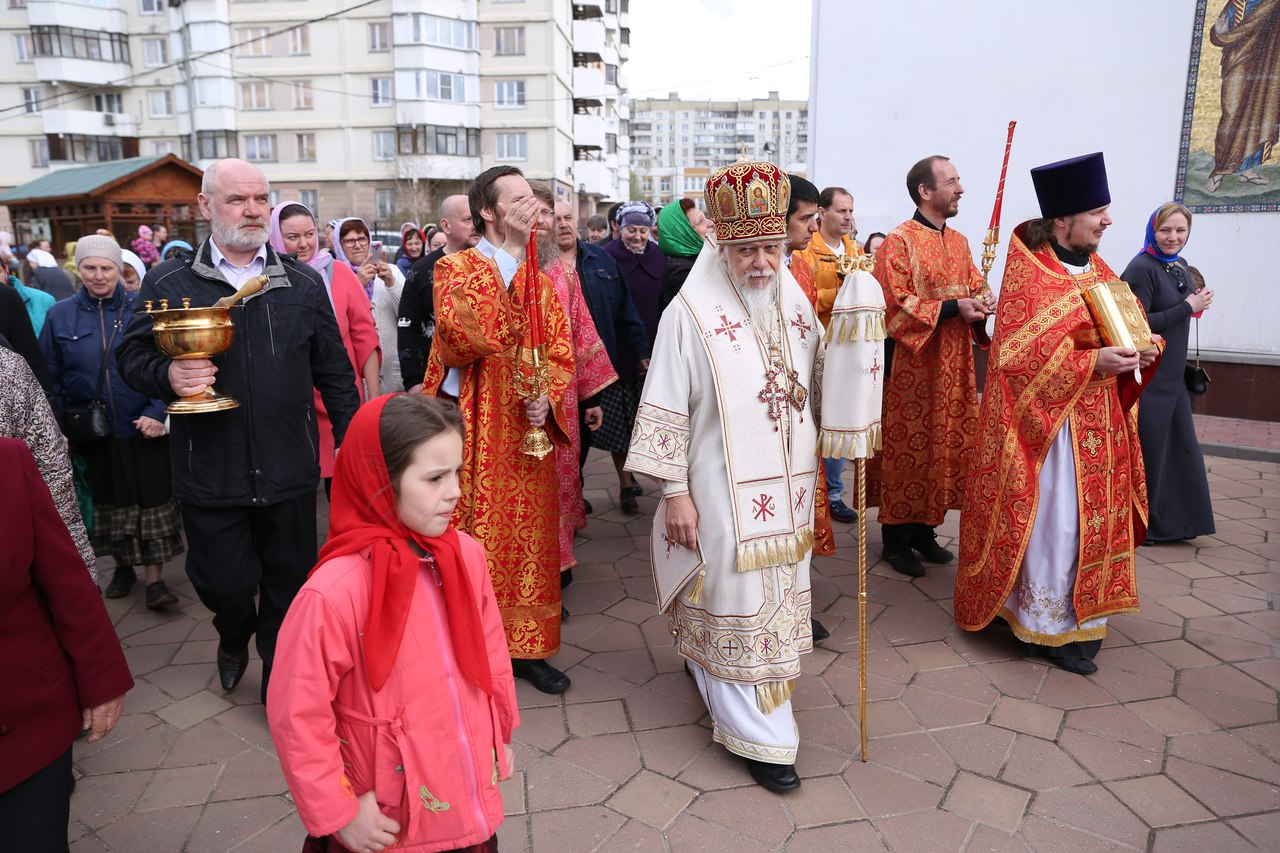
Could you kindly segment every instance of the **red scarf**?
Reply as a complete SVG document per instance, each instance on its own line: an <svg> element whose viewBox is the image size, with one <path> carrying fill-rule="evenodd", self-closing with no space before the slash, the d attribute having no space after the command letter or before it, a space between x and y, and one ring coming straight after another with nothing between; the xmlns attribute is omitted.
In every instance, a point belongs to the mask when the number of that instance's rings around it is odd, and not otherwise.
<svg viewBox="0 0 1280 853"><path fill-rule="evenodd" d="M482 691L492 696L492 679L477 601L465 570L457 533L451 526L440 537L426 537L407 528L400 520L380 441L379 426L384 406L395 395L387 394L364 404L352 419L336 461L330 505L329 536L319 555L318 565L336 557L371 550L372 592L362 641L370 682L375 692L383 688L398 653L418 579L421 560L410 541L433 556L444 595L453 654L464 677Z"/></svg>

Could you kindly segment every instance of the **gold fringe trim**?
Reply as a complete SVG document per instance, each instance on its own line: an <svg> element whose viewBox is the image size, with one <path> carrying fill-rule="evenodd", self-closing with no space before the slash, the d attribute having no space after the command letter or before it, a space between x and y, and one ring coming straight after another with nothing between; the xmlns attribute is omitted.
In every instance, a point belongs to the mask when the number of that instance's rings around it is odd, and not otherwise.
<svg viewBox="0 0 1280 853"><path fill-rule="evenodd" d="M704 579L706 575L705 569L699 571L693 583L692 587L686 596L686 602L695 605L700 603L703 591Z"/></svg>
<svg viewBox="0 0 1280 853"><path fill-rule="evenodd" d="M834 315L824 335L824 343L842 343L859 340L882 341L887 335L883 309L861 309L842 312Z"/></svg>
<svg viewBox="0 0 1280 853"><path fill-rule="evenodd" d="M739 545L737 553L736 570L740 572L752 571L774 566L797 563L812 550L814 541L813 530L806 527L794 534L786 534Z"/></svg>
<svg viewBox="0 0 1280 853"><path fill-rule="evenodd" d="M820 430L817 446L817 455L822 458L836 458L845 459L872 458L882 447L882 425L877 422L861 430L853 431L834 431Z"/></svg>
<svg viewBox="0 0 1280 853"><path fill-rule="evenodd" d="M762 713L768 715L790 700L795 683L795 679L785 681L769 682L756 685L757 703Z"/></svg>

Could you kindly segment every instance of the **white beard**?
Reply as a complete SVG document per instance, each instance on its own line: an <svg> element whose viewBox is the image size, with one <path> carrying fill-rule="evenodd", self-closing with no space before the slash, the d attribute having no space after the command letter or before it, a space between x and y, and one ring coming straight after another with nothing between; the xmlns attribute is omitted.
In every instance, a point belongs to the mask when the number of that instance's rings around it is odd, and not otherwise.
<svg viewBox="0 0 1280 853"><path fill-rule="evenodd" d="M751 273L744 276L738 276L728 270L731 282L745 303L756 329L767 335L775 323L778 313L780 282L778 273Z"/></svg>

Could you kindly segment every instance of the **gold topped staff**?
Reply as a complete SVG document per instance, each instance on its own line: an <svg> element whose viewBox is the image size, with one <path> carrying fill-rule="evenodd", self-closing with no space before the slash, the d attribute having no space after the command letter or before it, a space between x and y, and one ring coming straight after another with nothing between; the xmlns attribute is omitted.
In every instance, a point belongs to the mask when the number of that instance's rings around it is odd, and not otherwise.
<svg viewBox="0 0 1280 853"><path fill-rule="evenodd" d="M1016 124L1016 120L1009 122L1006 144L992 216L983 243L984 248L981 258L981 265L983 277L983 297L990 305L994 300L988 282L989 272L993 265L996 257L996 248L999 243L999 234L1003 195L1004 191L1012 141Z"/></svg>

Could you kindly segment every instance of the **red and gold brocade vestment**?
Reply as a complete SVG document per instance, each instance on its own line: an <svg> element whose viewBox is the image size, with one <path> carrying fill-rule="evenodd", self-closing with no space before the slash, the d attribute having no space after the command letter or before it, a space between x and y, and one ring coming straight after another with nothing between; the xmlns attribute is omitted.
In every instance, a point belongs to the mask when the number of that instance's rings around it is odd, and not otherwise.
<svg viewBox="0 0 1280 853"><path fill-rule="evenodd" d="M530 424L513 381L517 344L529 347L528 314L522 295L526 266L522 260L508 290L495 263L475 248L443 257L435 266L434 293L436 328L423 385L423 394L439 394L449 368L459 370L458 402L464 422L464 460L460 478L461 495L452 522L484 546L512 658L544 659L556 653L560 644L560 560L555 453L540 460L521 452L521 441ZM567 317L546 275L539 273L538 295L548 367L544 391L552 406L544 428L556 446L569 443L564 399L575 368Z"/></svg>
<svg viewBox="0 0 1280 853"><path fill-rule="evenodd" d="M882 286L886 308L886 327L895 344L883 408L883 444L879 468L879 495L868 498L880 507L878 519L881 524L921 523L940 526L948 509L959 509L964 492L967 453L976 433L978 404L972 346L978 332L959 318L940 320L943 301L977 297L983 287L981 274L974 265L967 239L953 228L938 230L913 219L893 229L877 252L873 274Z"/></svg>
<svg viewBox="0 0 1280 853"><path fill-rule="evenodd" d="M1080 290L1099 281L1119 281L1119 277L1094 253L1089 271L1077 276L1066 271L1048 244L1032 253L1022 241L1025 224L1016 229L1010 243L979 422L961 518L960 554L954 601L955 622L965 630L979 630L998 616L1016 585L1041 500L1038 479L1051 445L1061 430L1068 430L1074 456L1079 538L1072 602L1077 622L1138 609L1133 548L1145 535L1147 498L1143 462L1137 434L1137 398L1142 388L1131 373L1102 377L1093 373L1101 341ZM1144 379L1154 375L1158 360L1143 371Z"/></svg>
<svg viewBox="0 0 1280 853"><path fill-rule="evenodd" d="M813 553L817 556L832 556L836 553L826 478L819 475L816 480L814 506L814 542ZM789 269L812 306L816 309L818 298L815 275L812 269L799 253L792 253L790 257Z"/></svg>
<svg viewBox="0 0 1280 853"><path fill-rule="evenodd" d="M566 425L569 442L555 448L559 517L558 534L561 572L576 565L573 544L574 532L587 524L579 475L580 444L579 401L594 396L618 379L588 308L574 266L558 260L549 268L548 273L556 294L568 318L575 364L575 376L567 387L565 398Z"/></svg>

